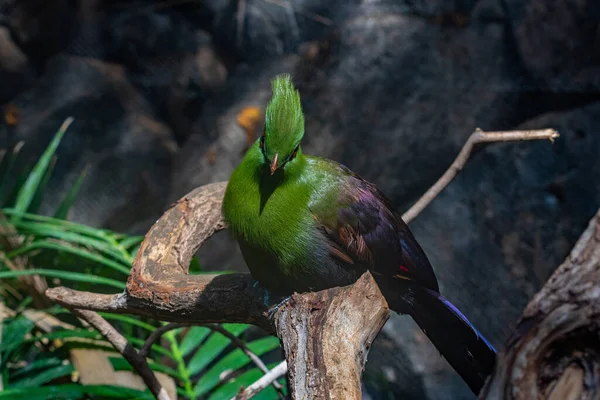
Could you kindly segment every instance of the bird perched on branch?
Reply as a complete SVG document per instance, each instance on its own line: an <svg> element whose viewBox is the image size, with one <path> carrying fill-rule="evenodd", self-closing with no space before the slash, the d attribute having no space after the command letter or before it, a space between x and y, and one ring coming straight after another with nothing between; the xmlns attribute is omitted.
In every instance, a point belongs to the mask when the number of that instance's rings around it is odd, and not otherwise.
<svg viewBox="0 0 600 400"><path fill-rule="evenodd" d="M251 147L229 180L223 203L223 214L241 250L252 276L269 291L280 295L319 290L354 283L366 270L370 271L391 309L399 313L410 315L474 392L478 393L495 364L495 350L458 309L440 294L437 279L424 252L399 214L393 210L390 202L379 189L342 165L327 159L305 155L300 148L304 133L304 118L299 94L288 75L280 75L272 81L272 97L267 106L264 133Z"/></svg>

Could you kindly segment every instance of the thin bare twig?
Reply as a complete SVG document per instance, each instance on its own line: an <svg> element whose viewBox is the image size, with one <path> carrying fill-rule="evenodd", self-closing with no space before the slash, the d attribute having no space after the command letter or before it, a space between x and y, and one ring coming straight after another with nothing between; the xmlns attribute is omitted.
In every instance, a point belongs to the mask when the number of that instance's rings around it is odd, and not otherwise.
<svg viewBox="0 0 600 400"><path fill-rule="evenodd" d="M454 161L442 176L438 180L435 184L428 189L415 204L408 209L402 216L403 220L408 223L421 213L421 212L454 178L464 167L475 145L482 143L519 141L532 140L549 140L552 142L560 136L554 129L503 131L485 132L477 128L468 139Z"/></svg>
<svg viewBox="0 0 600 400"><path fill-rule="evenodd" d="M169 323L158 328L154 331L151 334L146 340L141 348L138 353L140 357L146 358L148 353L153 345L162 335L171 330L189 326L191 325L188 323Z"/></svg>
<svg viewBox="0 0 600 400"><path fill-rule="evenodd" d="M287 362L284 360L279 364L259 379L249 386L238 393L232 400L246 400L251 398L259 393L270 385L278 379L286 374L288 369L287 366Z"/></svg>
<svg viewBox="0 0 600 400"><path fill-rule="evenodd" d="M74 314L86 321L103 335L113 346L132 366L142 379L156 399L161 400L171 400L167 392L162 386L155 375L146 362L145 358L141 357L122 335L109 323L97 313L92 311L77 309L70 309Z"/></svg>
<svg viewBox="0 0 600 400"><path fill-rule="evenodd" d="M205 326L212 330L221 334L226 337L237 347L242 350L246 356L248 356L253 363L265 374L269 374L269 370L259 357L248 348L245 343L236 336L219 325L213 324L205 324ZM277 391L280 397L285 398L285 395L283 393L281 384L276 381L271 382Z"/></svg>

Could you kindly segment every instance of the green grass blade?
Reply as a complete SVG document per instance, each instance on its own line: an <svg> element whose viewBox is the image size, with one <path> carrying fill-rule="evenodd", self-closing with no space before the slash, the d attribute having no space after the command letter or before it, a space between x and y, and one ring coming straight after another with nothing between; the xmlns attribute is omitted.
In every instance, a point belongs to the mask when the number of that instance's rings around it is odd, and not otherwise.
<svg viewBox="0 0 600 400"><path fill-rule="evenodd" d="M15 171L16 176L17 176L15 181L11 188L6 201L6 205L14 206L20 190L25 183L32 170L32 166L30 162L27 162L23 168L19 172Z"/></svg>
<svg viewBox="0 0 600 400"><path fill-rule="evenodd" d="M181 380L181 376L178 372L171 368L158 363L153 361L149 361L148 364L153 371L160 372L164 373L177 380ZM128 361L121 357L109 357L109 361L111 362L112 366L115 371L134 371L131 365Z"/></svg>
<svg viewBox="0 0 600 400"><path fill-rule="evenodd" d="M57 270L43 269L30 269L32 270L9 271L0 271L0 279L6 279L29 275L38 275L53 278L57 278L77 282L81 282L105 285L122 290L125 288L125 283L108 278L101 277L82 273L70 272Z"/></svg>
<svg viewBox="0 0 600 400"><path fill-rule="evenodd" d="M109 243L105 241L93 238L76 233L61 229L55 229L52 225L43 223L19 222L14 226L22 235L33 235L40 238L52 238L61 240L72 244L76 244L92 248L107 255L117 259L125 265L130 265L131 261L129 257L125 257L120 251Z"/></svg>
<svg viewBox="0 0 600 400"><path fill-rule="evenodd" d="M235 349L221 359L205 373L200 378L194 389L194 394L199 397L204 395L215 388L220 382L222 374L229 370L236 371L248 365L251 361L249 357L240 349ZM279 347L279 339L274 337L267 337L246 344L252 352L258 356L265 354Z"/></svg>
<svg viewBox="0 0 600 400"><path fill-rule="evenodd" d="M13 217L18 217L25 220L44 222L51 224L58 229L66 230L97 238L101 240L104 240L108 231L91 227L73 222L59 219L51 217L28 213L20 212L12 208L3 208L2 212Z"/></svg>
<svg viewBox="0 0 600 400"><path fill-rule="evenodd" d="M55 242L51 242L43 240L38 240L26 245L6 254L6 257L10 259L23 254L26 254L32 251L40 249L46 249L59 251L63 251L100 264L113 269L128 276L130 272L130 268L97 254L95 254L85 249L75 247Z"/></svg>
<svg viewBox="0 0 600 400"><path fill-rule="evenodd" d="M42 372L38 372L33 376L27 377L10 384L8 388L23 388L39 386L64 376L71 375L74 371L74 367L70 364L65 365L61 365L56 367L50 368Z"/></svg>
<svg viewBox="0 0 600 400"><path fill-rule="evenodd" d="M12 380L14 381L22 379L25 376L35 371L42 369L46 369L52 367L60 366L62 363L62 359L58 357L53 357L51 358L46 358L34 361L29 363L11 375Z"/></svg>
<svg viewBox="0 0 600 400"><path fill-rule="evenodd" d="M61 219L66 219L68 215L69 211L72 207L77 197L78 193L87 173L88 166L86 166L78 177L74 184L70 188L68 192L59 205L57 209L54 214L54 218Z"/></svg>
<svg viewBox="0 0 600 400"><path fill-rule="evenodd" d="M230 344L230 340L226 337L217 332L213 332L206 341L197 351L191 359L188 365L188 369L191 376L195 375L203 370L207 366ZM223 324L223 327L236 336L238 336L248 328L248 325L238 324Z"/></svg>
<svg viewBox="0 0 600 400"><path fill-rule="evenodd" d="M101 337L99 333L94 331L80 330L62 330L36 336L31 336L16 342L2 342L0 345L0 350L5 351L11 351L24 344L32 343L47 339L47 340L62 339L83 338L97 340L101 340Z"/></svg>
<svg viewBox="0 0 600 400"><path fill-rule="evenodd" d="M56 163L56 157L53 156L47 168L44 173L37 189L34 194L33 198L30 205L27 210L28 212L33 213L38 213L42 203L48 182L53 171L54 167Z"/></svg>
<svg viewBox="0 0 600 400"><path fill-rule="evenodd" d="M19 316L7 323L3 323L1 327L2 331L2 342L0 342L0 351L4 351L8 348L8 344L14 344L18 345L24 342L25 335L31 331L35 323L26 318L21 316Z"/></svg>
<svg viewBox="0 0 600 400"><path fill-rule="evenodd" d="M129 249L133 246L138 245L143 241L144 237L142 236L130 236L132 237L127 237L123 239L119 242L121 246L125 249Z"/></svg>
<svg viewBox="0 0 600 400"><path fill-rule="evenodd" d="M57 148L68 127L74 119L70 117L65 120L29 175L25 183L20 189L14 207L16 211L24 212L28 210L46 171ZM13 223L19 220L19 216L15 216L13 222Z"/></svg>
<svg viewBox="0 0 600 400"><path fill-rule="evenodd" d="M193 389L190 372L186 367L185 361L177 342L177 336L174 331L169 331L164 334L165 339L169 342L174 357L173 358L177 364L178 371L181 376L181 384L185 392L185 396L190 400L196 400L196 399L193 393Z"/></svg>

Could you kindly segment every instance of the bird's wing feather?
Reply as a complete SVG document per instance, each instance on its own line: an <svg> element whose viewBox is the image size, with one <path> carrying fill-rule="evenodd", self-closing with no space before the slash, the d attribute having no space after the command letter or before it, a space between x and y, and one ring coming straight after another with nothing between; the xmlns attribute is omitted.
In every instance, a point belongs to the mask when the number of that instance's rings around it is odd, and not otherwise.
<svg viewBox="0 0 600 400"><path fill-rule="evenodd" d="M343 172L343 178L337 197L337 204L322 208L315 216L322 231L329 242L330 253L335 257L355 267L362 266L369 269L373 274L413 280L427 288L437 291L438 285L430 263L408 227L397 213L393 211L390 202L379 189L338 163Z"/></svg>

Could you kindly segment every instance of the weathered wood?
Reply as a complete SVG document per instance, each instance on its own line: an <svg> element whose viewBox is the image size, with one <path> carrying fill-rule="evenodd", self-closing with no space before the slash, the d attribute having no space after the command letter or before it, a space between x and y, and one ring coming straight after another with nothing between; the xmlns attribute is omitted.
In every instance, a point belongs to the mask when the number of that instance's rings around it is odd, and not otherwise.
<svg viewBox="0 0 600 400"><path fill-rule="evenodd" d="M314 293L292 296L285 304L280 307L274 317L278 334L282 341L288 365L288 375L293 399L337 399L344 400L361 399L361 377L371 344L389 317L389 308L371 274L367 272L354 285Z"/></svg>
<svg viewBox="0 0 600 400"><path fill-rule="evenodd" d="M600 397L600 212L598 212L580 238L568 257L526 307L513 336L507 343L506 348L499 357L494 375L479 397L488 400L502 399L529 400L546 398L551 399L596 399Z"/></svg>

